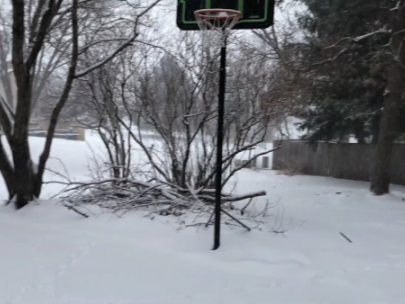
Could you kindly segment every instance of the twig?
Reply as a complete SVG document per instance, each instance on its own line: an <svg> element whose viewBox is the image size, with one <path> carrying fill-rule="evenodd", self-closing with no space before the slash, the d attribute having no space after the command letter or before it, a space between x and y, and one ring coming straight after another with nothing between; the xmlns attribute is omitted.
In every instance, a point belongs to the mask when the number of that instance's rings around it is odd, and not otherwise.
<svg viewBox="0 0 405 304"><path fill-rule="evenodd" d="M249 205L250 205L253 200L253 198L250 198L250 199L246 205L242 208L240 212L241 212L241 215L244 215L244 212Z"/></svg>
<svg viewBox="0 0 405 304"><path fill-rule="evenodd" d="M86 218L88 218L90 217L86 214L80 211L76 208L74 206L66 205L68 204L63 204L63 206L64 206L70 210L72 210L78 214Z"/></svg>
<svg viewBox="0 0 405 304"><path fill-rule="evenodd" d="M249 231L251 231L251 228L250 228L237 219L233 216L221 208L221 211L227 215L229 217L235 221L240 225Z"/></svg>
<svg viewBox="0 0 405 304"><path fill-rule="evenodd" d="M209 226L204 223L194 223L192 224L185 225L185 227L192 227L205 225L205 227L207 227Z"/></svg>
<svg viewBox="0 0 405 304"><path fill-rule="evenodd" d="M208 220L205 225L205 227L209 227L208 226L210 223L214 215L214 211L213 211L210 216Z"/></svg>
<svg viewBox="0 0 405 304"><path fill-rule="evenodd" d="M346 239L349 243L353 243L352 240L347 237L344 233L340 232L340 235Z"/></svg>
<svg viewBox="0 0 405 304"><path fill-rule="evenodd" d="M234 202L244 200L249 198L249 199L254 197L261 196L265 196L266 194L266 192L265 191L261 191L259 192L251 193L243 195L230 197L226 197L221 200L224 202Z"/></svg>

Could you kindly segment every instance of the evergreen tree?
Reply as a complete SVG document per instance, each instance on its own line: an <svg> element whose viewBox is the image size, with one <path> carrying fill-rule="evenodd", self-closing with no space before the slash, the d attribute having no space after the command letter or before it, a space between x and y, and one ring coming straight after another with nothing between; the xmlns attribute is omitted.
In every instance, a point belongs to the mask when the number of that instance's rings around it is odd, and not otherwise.
<svg viewBox="0 0 405 304"><path fill-rule="evenodd" d="M382 9L383 0L300 0L308 6L308 11L299 18L300 25L306 34L303 46L304 60L312 72L311 95L311 106L304 115L304 121L299 128L309 130L307 138L310 142L337 140L342 140L350 135L354 135L362 144L368 136L373 135L373 142L377 140L379 118L384 98L384 93L387 79L386 70L387 54L382 47L389 43L389 36L384 33L384 28L388 21L389 14ZM376 34L366 37L362 36L381 29L381 34ZM356 41L355 37L363 37Z"/></svg>
<svg viewBox="0 0 405 304"><path fill-rule="evenodd" d="M311 106L305 116L306 120L300 127L309 130L308 139L313 142L323 139L328 140L354 133L361 143L368 134L372 134L376 147L371 177L371 191L378 196L389 192L392 144L399 136L404 123L405 77L405 0L394 1L390 0L301 0L310 10L300 18L300 25L307 34L303 50L303 56L312 73L312 87Z"/></svg>

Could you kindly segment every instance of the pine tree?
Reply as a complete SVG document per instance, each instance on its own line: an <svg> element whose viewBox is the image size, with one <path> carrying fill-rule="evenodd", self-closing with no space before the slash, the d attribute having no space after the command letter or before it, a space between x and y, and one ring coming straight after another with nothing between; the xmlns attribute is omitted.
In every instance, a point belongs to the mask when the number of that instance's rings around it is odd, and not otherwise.
<svg viewBox="0 0 405 304"><path fill-rule="evenodd" d="M300 0L308 6L309 12L300 17L300 24L307 34L305 47L302 51L313 74L311 106L301 127L310 131L308 138L312 142L337 138L354 133L361 143L368 134L373 134L373 141L377 144L371 179L371 191L378 196L389 192L391 151L395 140L400 134L404 125L405 71L405 0L394 1L388 0Z"/></svg>
<svg viewBox="0 0 405 304"><path fill-rule="evenodd" d="M381 45L386 45L390 39L385 35L374 35L358 42L351 39L376 30L386 22L379 9L380 0L364 0L360 1L342 0L302 0L308 7L308 12L299 17L300 26L306 33L304 48L304 60L313 73L311 107L304 116L305 120L300 127L309 131L307 137L310 142L337 140L341 140L350 135L354 135L360 143L364 143L366 138L373 134L373 141L377 140L379 118L386 84L386 72L384 68L387 57L381 49Z"/></svg>

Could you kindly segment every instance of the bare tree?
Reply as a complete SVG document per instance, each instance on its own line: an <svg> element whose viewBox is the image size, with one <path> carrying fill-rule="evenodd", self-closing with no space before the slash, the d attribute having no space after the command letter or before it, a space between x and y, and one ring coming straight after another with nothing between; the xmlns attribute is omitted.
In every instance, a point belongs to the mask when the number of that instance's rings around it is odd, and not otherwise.
<svg viewBox="0 0 405 304"><path fill-rule="evenodd" d="M21 208L40 195L45 167L48 159L54 134L59 116L68 99L74 80L85 76L109 62L122 51L132 45L140 33L141 20L160 0L152 1L141 6L135 5L130 1L123 2L117 1L67 0L29 0L13 0L10 20L12 25L11 39L12 49L11 54L13 70L17 89L15 111L10 115L4 101L0 105L0 122L4 133L12 152L12 159L7 155L2 143L0 143L0 170L6 182L10 198L16 197L15 203L17 208ZM34 87L42 87L42 81L34 75L46 74L48 70L42 68L53 61L59 63L56 67L59 73L64 75L64 86L52 111L45 144L37 165L31 160L28 138L28 125L36 97ZM87 51L103 44L110 44L110 51L106 54L100 54L98 62L93 65L80 70ZM125 36L112 37L110 29L117 25L127 23L128 30ZM54 59L52 49L55 40L60 42L57 54L64 54ZM126 11L130 11L132 16L122 16Z"/></svg>
<svg viewBox="0 0 405 304"><path fill-rule="evenodd" d="M142 148L153 169L156 178L183 187L190 185L196 188L205 187L212 187L215 175L215 157L218 75L218 58L200 47L194 34L186 34L176 48L174 56L165 55L159 62L139 76L135 96L137 109L125 106L131 119L136 125L137 133L130 131L131 136ZM229 59L230 71L226 105L223 169L225 174L223 184L227 183L233 175L244 166L234 164L235 157L263 142L268 130L271 113L262 107L261 99L266 86L265 73L258 72L258 65L251 64L236 56ZM159 149L151 150L142 136L142 122L159 135L163 144ZM271 151L267 151L251 157L253 160ZM131 128L126 125L127 131Z"/></svg>
<svg viewBox="0 0 405 304"><path fill-rule="evenodd" d="M107 158L104 163L107 167L107 171L110 172L109 176L118 179L122 179L129 178L133 171L131 150L133 145L132 140L120 122L118 117L125 117L125 112L122 108L122 102L128 93L128 87L131 83L131 76L136 73L139 66L133 61L134 53L131 49L122 52L110 62L102 67L90 73L85 80L76 83L75 88L72 93L78 99L74 104L80 108L82 113L76 116L79 123L89 129L97 132L101 139L106 150ZM90 64L96 58L89 58L87 62Z"/></svg>
<svg viewBox="0 0 405 304"><path fill-rule="evenodd" d="M104 68L101 76L91 74L96 80L95 84L89 78L86 83L90 88L91 106L96 113L92 128L106 128L106 132L110 134L116 130L129 135L134 145L141 150L142 157L149 169L148 177L185 188L212 188L215 176L215 156L218 78L218 57L205 48L201 48L197 35L186 33L174 45L164 48L148 43L142 51L136 54L126 52L114 61L114 66ZM229 60L231 66L226 104L226 116L223 169L225 173L224 184L228 182L235 173L241 169L244 165L235 165L234 158L264 141L270 126L270 121L274 113L264 102L269 84L269 72L261 69L261 63L257 61L253 63L246 59L244 54L235 52L235 56ZM113 112L107 110L107 99L112 103ZM266 151L260 154L252 156L253 160L271 151ZM159 139L152 143L151 137ZM144 133L148 130L154 134ZM124 127L124 133L119 127ZM106 115L107 112L115 115ZM107 138L116 138L112 135ZM128 145L129 139L125 138Z"/></svg>
<svg viewBox="0 0 405 304"><path fill-rule="evenodd" d="M166 49L143 40L144 48L137 48L135 52L125 51L101 68L88 74L85 81L76 84L75 90L85 93L86 98L88 127L98 132L106 148L109 175L88 183L70 183L65 198L69 205L79 208L81 204L96 204L119 214L135 209L152 209L151 213L180 215L184 212L195 212L198 216L211 213L214 200L215 156L218 77L218 58L209 54L197 42L198 37L192 34L184 34L176 44ZM232 68L229 78L229 86L226 103L226 117L223 168L225 185L235 173L243 168L244 164L234 164L235 157L246 152L263 141L267 133L272 112L261 103L267 86L267 73L259 71L260 63L252 64L243 59L243 54L236 54L230 61ZM265 195L264 191L235 196L223 191L223 208L234 210L233 202ZM140 167L131 163L130 158L145 161ZM272 151L267 150L246 160L253 160ZM125 162L116 159L121 151L124 156ZM229 215L239 224L235 216Z"/></svg>

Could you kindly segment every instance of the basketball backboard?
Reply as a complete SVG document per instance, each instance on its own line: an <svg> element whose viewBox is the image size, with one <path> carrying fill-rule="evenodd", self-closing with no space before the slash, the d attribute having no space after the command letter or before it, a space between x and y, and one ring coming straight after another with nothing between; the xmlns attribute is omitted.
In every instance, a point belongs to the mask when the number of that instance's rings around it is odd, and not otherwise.
<svg viewBox="0 0 405 304"><path fill-rule="evenodd" d="M242 13L242 17L233 29L261 29L270 27L273 23L275 0L178 0L177 15L177 25L182 30L199 30L199 27L196 21L194 13L196 10L205 9L230 9L239 11Z"/></svg>

